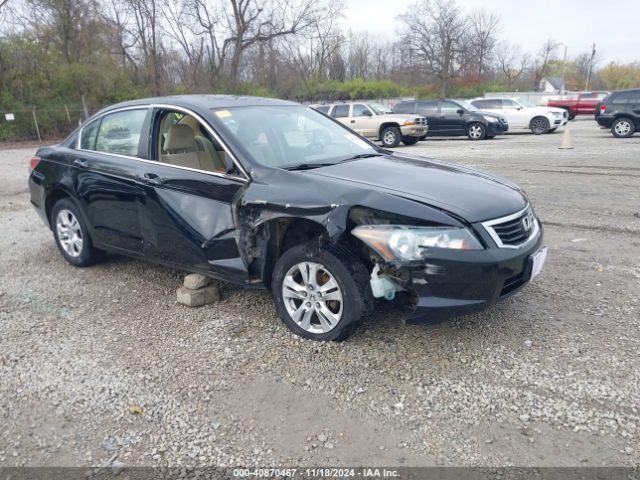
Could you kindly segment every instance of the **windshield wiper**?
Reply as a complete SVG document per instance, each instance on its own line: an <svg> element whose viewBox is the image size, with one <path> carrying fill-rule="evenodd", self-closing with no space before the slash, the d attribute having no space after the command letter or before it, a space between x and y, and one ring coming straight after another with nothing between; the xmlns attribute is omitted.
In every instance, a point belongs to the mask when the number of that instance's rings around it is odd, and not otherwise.
<svg viewBox="0 0 640 480"><path fill-rule="evenodd" d="M387 155L386 154L388 153L375 152L377 153L368 153L356 154L347 158L341 161L357 160L356 159L368 158Z"/></svg>
<svg viewBox="0 0 640 480"><path fill-rule="evenodd" d="M301 163L303 164L294 165L289 167L285 167L285 169L290 171L301 170L308 170L323 167L334 165L336 164L334 163Z"/></svg>

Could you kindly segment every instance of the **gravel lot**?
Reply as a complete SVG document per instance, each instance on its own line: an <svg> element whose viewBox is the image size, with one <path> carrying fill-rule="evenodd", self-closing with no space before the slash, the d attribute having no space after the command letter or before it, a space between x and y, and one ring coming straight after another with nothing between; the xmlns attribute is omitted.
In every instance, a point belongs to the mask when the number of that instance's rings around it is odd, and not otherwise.
<svg viewBox="0 0 640 480"><path fill-rule="evenodd" d="M540 136L516 134L476 143L465 139L431 140L399 149L476 166L512 179L526 189L545 225L550 256L544 272L519 295L485 313L434 325L404 326L401 313L383 303L348 342L321 344L293 337L276 316L269 294L220 283L223 300L195 310L176 304L175 292L181 283L181 272L116 256L90 269L73 269L59 256L50 233L30 207L25 177L32 149L0 150L0 465L106 465L114 460L129 465L543 465L638 465L640 457L640 135L620 141L588 119L571 122L574 150L557 150L563 134Z"/></svg>

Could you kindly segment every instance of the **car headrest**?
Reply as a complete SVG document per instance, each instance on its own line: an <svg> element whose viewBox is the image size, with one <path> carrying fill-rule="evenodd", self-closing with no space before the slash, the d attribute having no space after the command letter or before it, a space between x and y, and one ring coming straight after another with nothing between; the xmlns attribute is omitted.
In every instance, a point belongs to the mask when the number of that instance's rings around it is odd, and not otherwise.
<svg viewBox="0 0 640 480"><path fill-rule="evenodd" d="M195 143L194 132L190 126L181 124L175 124L170 127L167 133L164 145L165 150L169 151L176 150L181 150L193 148Z"/></svg>

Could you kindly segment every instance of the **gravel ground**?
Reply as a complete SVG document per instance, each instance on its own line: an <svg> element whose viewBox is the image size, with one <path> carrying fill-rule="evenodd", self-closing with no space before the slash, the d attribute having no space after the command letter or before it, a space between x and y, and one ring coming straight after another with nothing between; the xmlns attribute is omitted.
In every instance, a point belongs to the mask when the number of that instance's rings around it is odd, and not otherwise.
<svg viewBox="0 0 640 480"><path fill-rule="evenodd" d="M0 465L106 465L114 461L129 465L555 465L637 465L640 458L640 371L638 330L640 325L640 136L619 141L587 119L571 122L574 150L558 150L562 135L512 135L475 143L463 139L431 140L400 149L477 166L510 178L525 187L544 223L550 256L543 274L517 296L487 312L435 325L404 326L402 313L383 303L348 342L323 344L297 339L279 322L267 291L247 291L221 283L221 302L193 310L175 303L181 272L116 256L88 270L72 268L58 254L51 235L30 207L26 185L27 163L33 149L0 150Z"/></svg>

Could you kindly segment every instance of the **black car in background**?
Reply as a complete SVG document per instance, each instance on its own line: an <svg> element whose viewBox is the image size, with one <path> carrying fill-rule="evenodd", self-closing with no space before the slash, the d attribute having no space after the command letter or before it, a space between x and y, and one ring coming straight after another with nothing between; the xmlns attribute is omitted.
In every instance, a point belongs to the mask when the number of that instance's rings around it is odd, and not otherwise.
<svg viewBox="0 0 640 480"><path fill-rule="evenodd" d="M610 128L613 135L618 138L623 138L632 136L635 132L640 130L640 89L631 89L613 92L604 100L596 114L596 119L599 125L606 128Z"/></svg>
<svg viewBox="0 0 640 480"><path fill-rule="evenodd" d="M428 136L461 136L465 135L472 140L490 139L508 131L508 123L504 117L492 113L480 111L476 107L465 101L448 99L428 100L400 101L393 109L394 113L418 114L426 117L429 127Z"/></svg>
<svg viewBox="0 0 640 480"><path fill-rule="evenodd" d="M374 296L391 300L400 291L415 310L410 320L437 320L484 309L513 294L539 273L546 256L542 228L524 192L514 184L490 174L459 165L388 151L362 138L338 122L314 110L292 102L252 97L202 95L165 97L117 104L97 113L60 144L40 149L30 163L29 186L33 205L53 234L61 255L71 264L82 268L98 261L106 250L233 282L251 288L270 288L279 316L294 333L317 341L346 338L374 307Z"/></svg>

